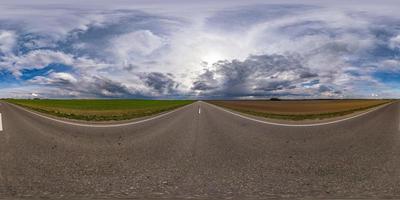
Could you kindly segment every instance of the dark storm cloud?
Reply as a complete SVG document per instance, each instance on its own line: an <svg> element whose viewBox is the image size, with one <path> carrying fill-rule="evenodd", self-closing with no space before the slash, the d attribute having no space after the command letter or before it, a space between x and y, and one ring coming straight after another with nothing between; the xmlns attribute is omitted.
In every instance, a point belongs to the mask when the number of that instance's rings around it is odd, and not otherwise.
<svg viewBox="0 0 400 200"><path fill-rule="evenodd" d="M39 85L43 86L47 89L42 92L47 94L44 96L51 97L101 97L105 98L122 97L143 97L143 95L133 89L128 88L128 87L121 83L107 78L98 76L88 77L84 79L75 79L72 74L64 73L53 73L46 77L40 76L36 77L29 81L30 83Z"/></svg>
<svg viewBox="0 0 400 200"><path fill-rule="evenodd" d="M132 91L130 91L126 86L121 83L111 80L104 78L95 77L93 82L89 86L89 92L97 96L108 97L127 97L135 95Z"/></svg>
<svg viewBox="0 0 400 200"><path fill-rule="evenodd" d="M280 90L289 89L293 89L297 87L294 84L293 86L291 81L281 80L279 81L273 81L267 82L260 87L254 89L257 90L265 91L267 92Z"/></svg>
<svg viewBox="0 0 400 200"><path fill-rule="evenodd" d="M341 94L342 92L338 90L335 90L334 88L326 86L327 85L320 85L318 89L318 92L322 93L327 92L329 92L335 94Z"/></svg>
<svg viewBox="0 0 400 200"><path fill-rule="evenodd" d="M173 75L171 74L165 74L158 72L150 72L152 73L147 73L143 75L140 77L146 85L147 86L151 88L159 94L172 94L176 92L176 88L180 85L178 83L173 80Z"/></svg>
<svg viewBox="0 0 400 200"><path fill-rule="evenodd" d="M318 74L309 72L310 71L303 71L302 73L301 71L300 78L304 79L307 78L313 78L318 76Z"/></svg>
<svg viewBox="0 0 400 200"><path fill-rule="evenodd" d="M306 94L302 91L296 91L297 88L303 83L309 82L311 78L318 77L318 74L303 66L300 57L296 55L258 55L256 56L251 56L243 61L234 60L231 62L225 61L214 64L215 70L212 71L208 70L201 74L194 83L192 89L200 92L204 95L212 95L220 97L234 98L238 97L283 95L286 96L297 96L302 95L307 96L313 94ZM214 78L218 76L218 81Z"/></svg>
<svg viewBox="0 0 400 200"><path fill-rule="evenodd" d="M214 78L214 72L207 69L200 75L199 74L198 80L194 81L191 89L194 90L200 90L202 91L215 89L217 86L217 82Z"/></svg>

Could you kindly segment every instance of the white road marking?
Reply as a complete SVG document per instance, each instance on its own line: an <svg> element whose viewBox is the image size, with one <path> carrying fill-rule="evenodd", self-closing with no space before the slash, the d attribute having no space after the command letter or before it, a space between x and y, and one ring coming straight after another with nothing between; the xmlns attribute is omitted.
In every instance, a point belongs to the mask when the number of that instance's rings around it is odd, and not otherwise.
<svg viewBox="0 0 400 200"><path fill-rule="evenodd" d="M18 108L30 113L49 120L61 123L70 125L83 127L100 128L119 127L126 126L143 123L146 122L160 118L178 111L183 109L187 107L192 105L192 103L182 107L163 114L158 115L154 117L145 119L139 121L135 121L126 123L116 124L87 124L71 122L60 120L51 117L45 116L40 114L21 107L13 104L9 104L11 105Z"/></svg>
<svg viewBox="0 0 400 200"><path fill-rule="evenodd" d="M293 127L306 127L319 126L332 124L341 122L356 118L367 114L377 110L386 106L392 104L392 103L387 104L382 107L380 106L369 111L350 117L347 118L334 121L321 123L309 124L287 124L270 122L256 119L249 117L233 112L230 111L215 105L205 102L206 103L216 108L231 114L239 117L242 118L253 121L266 124L278 126Z"/></svg>
<svg viewBox="0 0 400 200"><path fill-rule="evenodd" d="M199 106L198 113L199 114L201 114L201 108Z"/></svg>
<svg viewBox="0 0 400 200"><path fill-rule="evenodd" d="M3 131L2 120L2 116L0 112L0 131Z"/></svg>

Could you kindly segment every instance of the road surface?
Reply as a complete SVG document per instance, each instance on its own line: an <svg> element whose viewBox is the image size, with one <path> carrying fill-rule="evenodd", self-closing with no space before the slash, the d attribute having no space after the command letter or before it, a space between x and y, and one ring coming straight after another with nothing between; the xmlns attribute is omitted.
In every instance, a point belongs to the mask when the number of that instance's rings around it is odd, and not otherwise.
<svg viewBox="0 0 400 200"><path fill-rule="evenodd" d="M377 198L400 197L400 103L393 103L367 114L341 122L318 126L300 127L287 127L262 123L237 116L203 102L197 102L160 117L140 123L109 127L93 127L72 125L47 119L1 101L0 109L2 128L0 132L0 197L8 199L12 197L83 198L167 198L222 199L226 198L243 199L251 199L308 197L319 198Z"/></svg>

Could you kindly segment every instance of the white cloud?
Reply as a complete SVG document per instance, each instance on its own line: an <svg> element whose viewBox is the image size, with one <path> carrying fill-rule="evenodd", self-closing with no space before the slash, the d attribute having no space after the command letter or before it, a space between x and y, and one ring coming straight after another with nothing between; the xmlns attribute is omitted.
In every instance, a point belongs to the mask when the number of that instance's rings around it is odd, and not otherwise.
<svg viewBox="0 0 400 200"><path fill-rule="evenodd" d="M328 87L338 87L353 94L364 83L381 87L380 82L371 75L378 70L398 69L397 58L378 58L370 54L377 49L378 45L387 44L394 50L399 49L400 43L400 36L385 40L375 35L375 29L394 32L392 24L396 18L386 21L379 9L352 7L344 8L339 6L317 7L324 3L314 3L315 7L307 8L297 5L292 5L291 10L298 10L294 13L285 13L285 6L274 5L273 9L282 9L277 16L265 15L251 11L260 7L267 8L272 5L259 5L242 2L250 12L241 12L244 7L234 7L223 3L216 7L210 2L204 8L212 8L184 14L175 8L173 12L162 12L156 6L147 13L140 10L115 10L106 2L101 2L102 9L77 8L71 5L71 8L55 4L23 7L19 5L0 7L0 24L7 18L14 29L0 32L0 52L6 56L0 57L0 68L12 71L16 76L20 76L22 69L43 68L52 63L59 63L71 66L75 74L63 72L55 72L33 79L30 83L61 87L60 84L67 83L76 86L80 84L102 96L136 94L153 96L175 94L191 94L193 84L204 70L214 71L218 66L212 64L222 60L242 62L253 55L267 55L296 56L302 67L317 74L319 83L313 86L290 88L292 92L309 94L321 90L321 94L335 95L334 90L330 91ZM286 85L286 81L297 81L294 71L279 71L269 77L258 76L255 82L262 85L282 87ZM67 87L63 95L77 95L85 92ZM216 84L223 82L221 73L216 73L212 82ZM240 22L244 22L241 29L232 29ZM198 87L216 88L199 82ZM255 84L247 83L248 88L255 89ZM225 12L230 12L229 19L223 18ZM103 90L97 90L89 85L95 85ZM113 93L114 86L119 92ZM319 88L323 85L330 85L325 88ZM209 16L219 15L216 19ZM16 54L11 53L17 48ZM375 20L380 20L379 26ZM162 1L158 5L165 5Z"/></svg>
<svg viewBox="0 0 400 200"><path fill-rule="evenodd" d="M16 41L16 36L14 31L12 31L0 30L0 55L3 54L6 56L8 56L12 54L15 47Z"/></svg>
<svg viewBox="0 0 400 200"><path fill-rule="evenodd" d="M77 82L77 79L72 75L68 73L60 72L56 73L52 73L48 76L51 78L57 80L63 81L67 81L73 83Z"/></svg>
<svg viewBox="0 0 400 200"><path fill-rule="evenodd" d="M24 69L39 68L43 68L52 63L61 63L67 65L72 65L74 60L72 56L61 52L56 52L48 50L37 50L29 53L25 55L19 56L14 55L7 57L5 57L3 61L0 61L0 67L8 69L14 73L17 76L21 75L20 70Z"/></svg>
<svg viewBox="0 0 400 200"><path fill-rule="evenodd" d="M98 25L102 25L106 20L103 14L95 12L89 13L89 14L83 10L77 9L70 9L60 6L55 7L51 6L30 7L28 6L6 6L4 5L0 7L0 20L8 21L12 25L20 30L41 35L51 37L46 40L40 40L41 43L51 43L64 38L71 30L82 31L87 30L89 26Z"/></svg>
<svg viewBox="0 0 400 200"><path fill-rule="evenodd" d="M393 49L397 48L400 49L400 35L397 35L397 36L390 39L390 42L389 47Z"/></svg>
<svg viewBox="0 0 400 200"><path fill-rule="evenodd" d="M378 70L387 72L396 73L400 73L400 60L392 59L387 59L389 60L384 60L384 61L378 64Z"/></svg>
<svg viewBox="0 0 400 200"><path fill-rule="evenodd" d="M70 66L78 70L86 71L91 70L100 70L108 67L113 65L104 63L85 57L78 57L58 51L46 50L35 50L20 56L12 55L4 58L2 61L0 59L0 68L7 69L12 72L16 76L20 76L23 69L40 69L54 63L59 64Z"/></svg>
<svg viewBox="0 0 400 200"><path fill-rule="evenodd" d="M118 36L110 40L110 45L111 47L109 51L113 54L116 62L120 61L120 63L124 63L129 64L133 62L143 61L143 57L147 57L149 56L164 45L165 45L165 40L161 37L154 34L148 30L140 30Z"/></svg>

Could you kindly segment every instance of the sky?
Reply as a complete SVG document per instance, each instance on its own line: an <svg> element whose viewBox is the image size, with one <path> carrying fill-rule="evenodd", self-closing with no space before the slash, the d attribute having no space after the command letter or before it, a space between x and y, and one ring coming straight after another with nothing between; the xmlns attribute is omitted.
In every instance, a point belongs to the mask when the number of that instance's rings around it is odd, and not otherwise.
<svg viewBox="0 0 400 200"><path fill-rule="evenodd" d="M325 1L308 0L290 1L264 0L202 1L164 0L153 1L103 0L60 0L56 1L44 0L2 0L0 4L0 98L132 98L155 99L259 99L275 97L293 99L302 98L400 98L400 1L345 0Z"/></svg>

